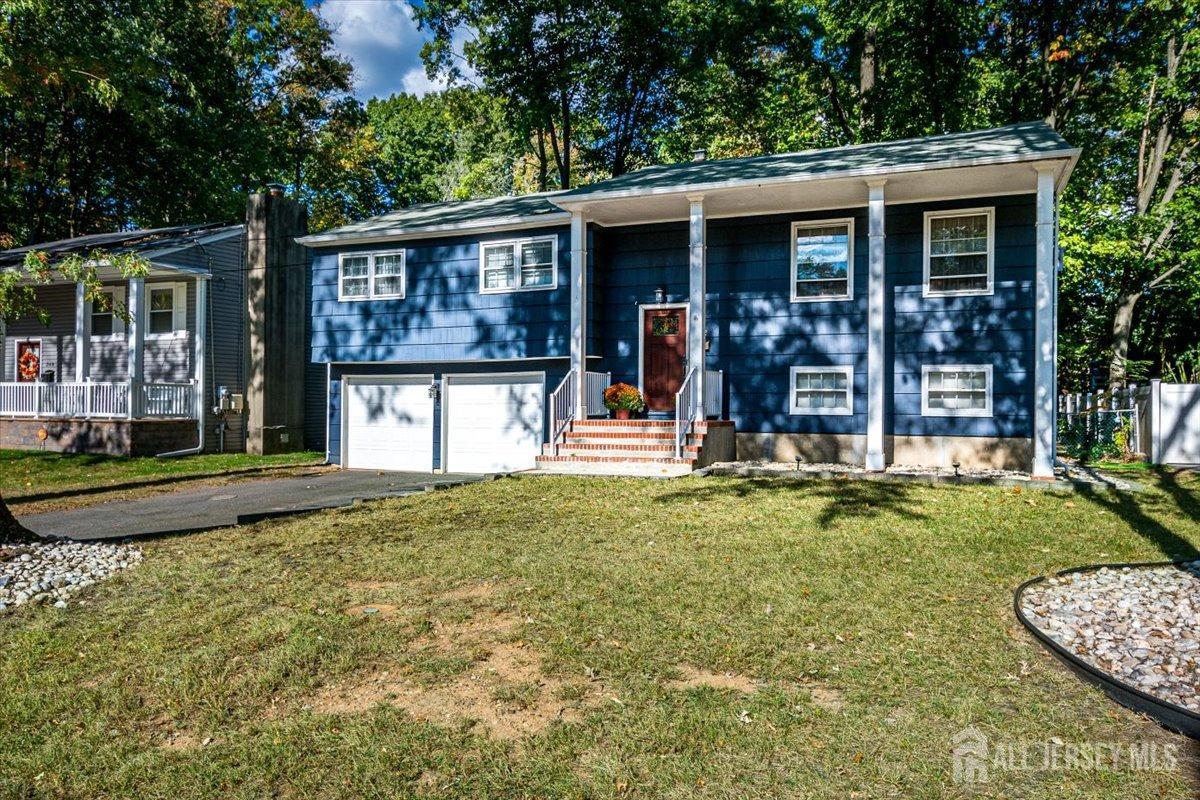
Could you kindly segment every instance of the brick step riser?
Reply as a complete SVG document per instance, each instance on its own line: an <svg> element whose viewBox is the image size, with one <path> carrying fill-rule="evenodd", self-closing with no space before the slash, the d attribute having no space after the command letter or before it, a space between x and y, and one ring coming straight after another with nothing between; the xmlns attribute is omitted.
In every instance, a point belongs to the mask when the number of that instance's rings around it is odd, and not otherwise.
<svg viewBox="0 0 1200 800"><path fill-rule="evenodd" d="M608 456L634 459L674 457L675 453L674 447L670 446L651 448L625 448L595 447L572 445L559 446L558 455L563 456ZM683 451L685 457L699 457L699 447L685 447ZM553 453L547 452L543 455L553 455Z"/></svg>
<svg viewBox="0 0 1200 800"><path fill-rule="evenodd" d="M567 436L562 444L573 446L589 445L602 446L640 446L645 447L674 446L674 438L638 438L616 437L595 438L588 436L572 436ZM690 436L684 446L700 447L704 442Z"/></svg>

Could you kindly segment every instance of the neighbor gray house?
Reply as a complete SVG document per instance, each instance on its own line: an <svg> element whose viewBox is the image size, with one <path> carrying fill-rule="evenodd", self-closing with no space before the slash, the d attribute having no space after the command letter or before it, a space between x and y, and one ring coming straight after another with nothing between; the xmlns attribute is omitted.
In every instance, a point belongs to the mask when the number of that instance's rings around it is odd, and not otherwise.
<svg viewBox="0 0 1200 800"><path fill-rule="evenodd" d="M36 287L38 305L50 313L48 325L35 318L0 321L3 363L0 373L0 447L136 455L151 455L192 450L270 452L323 447L323 414L318 410L311 431L304 431L304 390L309 381L303 354L308 334L306 291L309 258L293 239L307 229L303 207L277 193L251 195L245 223L189 225L105 233L0 251L0 269L19 269L28 250L38 250L58 259L68 254L136 253L150 265L147 276L127 279L102 262L97 265L107 298L89 303L83 285L58 281ZM324 374L318 370L315 401L323 402Z"/></svg>

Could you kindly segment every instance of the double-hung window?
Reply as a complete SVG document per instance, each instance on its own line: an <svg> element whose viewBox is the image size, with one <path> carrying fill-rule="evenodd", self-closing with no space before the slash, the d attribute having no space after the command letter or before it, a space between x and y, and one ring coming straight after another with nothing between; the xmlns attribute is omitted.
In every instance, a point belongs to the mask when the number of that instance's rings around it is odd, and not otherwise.
<svg viewBox="0 0 1200 800"><path fill-rule="evenodd" d="M924 296L943 296L989 294L993 291L994 257L994 208L926 212L925 217L924 246Z"/></svg>
<svg viewBox="0 0 1200 800"><path fill-rule="evenodd" d="M167 283L165 284L147 284L146 289L148 296L147 323L147 336L165 337L183 333L186 329L186 283Z"/></svg>
<svg viewBox="0 0 1200 800"><path fill-rule="evenodd" d="M851 298L853 278L853 252L854 220L849 218L807 222L794 222L791 227L791 298L793 302L833 300L847 300Z"/></svg>
<svg viewBox="0 0 1200 800"><path fill-rule="evenodd" d="M793 366L790 371L790 413L805 415L849 415L853 413L853 368L849 366L834 366L812 367Z"/></svg>
<svg viewBox="0 0 1200 800"><path fill-rule="evenodd" d="M483 243L480 248L480 284L482 293L495 293L524 290L553 289L557 283L557 239L552 237L521 240Z"/></svg>
<svg viewBox="0 0 1200 800"><path fill-rule="evenodd" d="M339 258L339 300L400 299L405 296L405 251L387 251L389 252L341 254Z"/></svg>
<svg viewBox="0 0 1200 800"><path fill-rule="evenodd" d="M118 327L118 317L116 313L117 294L115 290L105 290L100 292L100 296L92 301L91 316L91 336L96 337L109 337L119 332Z"/></svg>
<svg viewBox="0 0 1200 800"><path fill-rule="evenodd" d="M930 365L922 367L922 416L974 416L987 417L992 415L992 365Z"/></svg>

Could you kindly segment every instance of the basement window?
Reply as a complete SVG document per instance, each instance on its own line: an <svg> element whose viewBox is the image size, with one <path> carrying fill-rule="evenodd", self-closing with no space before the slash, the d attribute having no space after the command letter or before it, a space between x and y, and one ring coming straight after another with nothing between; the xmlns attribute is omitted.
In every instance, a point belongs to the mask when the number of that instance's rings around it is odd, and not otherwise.
<svg viewBox="0 0 1200 800"><path fill-rule="evenodd" d="M992 365L924 365L922 369L922 416L967 416L992 417Z"/></svg>
<svg viewBox="0 0 1200 800"><path fill-rule="evenodd" d="M991 294L993 289L994 208L925 213L924 244L924 297Z"/></svg>
<svg viewBox="0 0 1200 800"><path fill-rule="evenodd" d="M557 284L557 237L542 238L485 243L480 246L480 284L482 293L496 293L527 290L542 290L555 288Z"/></svg>
<svg viewBox="0 0 1200 800"><path fill-rule="evenodd" d="M405 252L400 250L380 252L340 254L339 259L339 300L402 299L405 295Z"/></svg>
<svg viewBox="0 0 1200 800"><path fill-rule="evenodd" d="M853 368L848 366L809 367L793 366L790 371L791 399L789 413L799 415L849 415L853 413Z"/></svg>

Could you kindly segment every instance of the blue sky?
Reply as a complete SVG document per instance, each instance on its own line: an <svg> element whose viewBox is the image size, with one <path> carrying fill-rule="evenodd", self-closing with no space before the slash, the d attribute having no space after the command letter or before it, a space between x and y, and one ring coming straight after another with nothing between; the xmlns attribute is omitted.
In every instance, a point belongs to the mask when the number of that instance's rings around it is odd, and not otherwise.
<svg viewBox="0 0 1200 800"><path fill-rule="evenodd" d="M306 0L332 28L335 48L355 66L355 96L364 101L374 96L385 97L393 93L404 92L424 94L444 87L442 83L429 80L420 57L420 49L427 37L421 32L413 18L410 4L401 0Z"/></svg>

